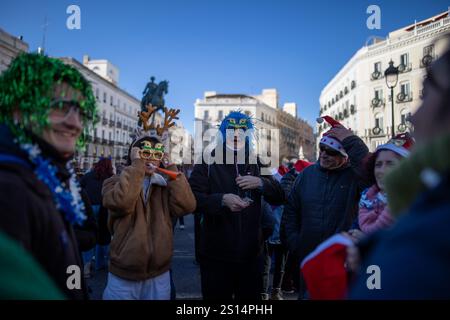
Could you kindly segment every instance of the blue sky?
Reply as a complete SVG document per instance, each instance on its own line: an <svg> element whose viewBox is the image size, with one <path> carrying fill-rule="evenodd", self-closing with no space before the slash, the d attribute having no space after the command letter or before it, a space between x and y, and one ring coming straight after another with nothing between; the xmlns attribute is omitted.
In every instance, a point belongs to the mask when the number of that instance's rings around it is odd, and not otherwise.
<svg viewBox="0 0 450 320"><path fill-rule="evenodd" d="M142 91L150 76L154 75L158 80L169 79L169 94L166 99L166 105L181 108L181 120L192 133L194 117L194 100L202 97L204 91L216 91L222 93L238 93L259 94L263 88L278 88L280 102L297 102L300 116L313 124L320 108L318 100L322 89L347 61L372 35L386 36L390 31L447 10L450 3L442 0L424 1L415 0L379 1L351 0L346 1L216 0L78 1L43 1L2 0L0 7L0 27L14 35L22 35L33 52L42 42L44 16L48 17L46 48L48 54L54 56L70 56L82 61L83 54L87 54L93 59L108 59L120 69L120 86L139 99ZM66 9L71 3L81 7L81 30L67 30L66 25L67 16ZM381 7L381 30L369 30L366 26L367 15L366 10L371 3Z"/></svg>

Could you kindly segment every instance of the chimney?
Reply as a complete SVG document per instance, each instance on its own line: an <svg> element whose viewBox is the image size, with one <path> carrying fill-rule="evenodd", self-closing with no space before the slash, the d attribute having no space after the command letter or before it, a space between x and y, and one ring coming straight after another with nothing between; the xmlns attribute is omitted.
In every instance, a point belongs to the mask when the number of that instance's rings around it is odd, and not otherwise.
<svg viewBox="0 0 450 320"><path fill-rule="evenodd" d="M88 55L84 55L83 58L83 65L87 65L89 61L89 56Z"/></svg>

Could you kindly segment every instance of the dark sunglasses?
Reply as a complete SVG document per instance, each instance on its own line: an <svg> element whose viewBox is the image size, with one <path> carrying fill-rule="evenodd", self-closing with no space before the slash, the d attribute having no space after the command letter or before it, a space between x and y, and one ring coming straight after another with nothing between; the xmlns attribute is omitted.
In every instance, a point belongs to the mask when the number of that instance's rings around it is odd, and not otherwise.
<svg viewBox="0 0 450 320"><path fill-rule="evenodd" d="M342 154L340 152L333 149L332 149L322 146L319 147L320 151L321 152L325 152L327 155L332 156L337 156Z"/></svg>

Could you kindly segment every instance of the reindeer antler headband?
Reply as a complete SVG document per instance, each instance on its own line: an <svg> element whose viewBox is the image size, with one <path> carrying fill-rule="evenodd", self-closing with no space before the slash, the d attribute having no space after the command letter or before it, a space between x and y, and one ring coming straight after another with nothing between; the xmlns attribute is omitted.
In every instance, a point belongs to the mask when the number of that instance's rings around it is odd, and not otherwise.
<svg viewBox="0 0 450 320"><path fill-rule="evenodd" d="M138 112L138 117L142 124L142 128L138 127L135 134L135 141L144 137L153 137L161 140L164 144L168 144L168 130L175 125L174 121L179 119L178 115L180 111L179 109L169 109L165 107L163 108L164 114L164 119L162 127L160 124L155 125L154 117L153 119L151 119L155 114L158 109L150 104L146 106L147 111L142 111Z"/></svg>
<svg viewBox="0 0 450 320"><path fill-rule="evenodd" d="M179 109L168 109L165 107L163 108L164 114L164 122L162 127L158 124L155 128L154 122L149 124L148 122L151 116L156 112L156 108L150 104L146 107L148 111L143 111L139 112L138 117L142 122L144 131L147 131L156 129L157 134L161 136L164 132L164 131L169 129L176 124L172 121L179 119L178 115L180 111Z"/></svg>

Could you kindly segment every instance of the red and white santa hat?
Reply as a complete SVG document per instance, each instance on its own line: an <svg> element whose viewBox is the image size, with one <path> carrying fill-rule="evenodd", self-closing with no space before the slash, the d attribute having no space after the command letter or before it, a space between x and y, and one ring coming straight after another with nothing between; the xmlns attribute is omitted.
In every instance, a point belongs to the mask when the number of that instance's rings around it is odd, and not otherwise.
<svg viewBox="0 0 450 320"><path fill-rule="evenodd" d="M294 167L297 173L299 173L305 169L309 166L313 164L314 163L303 160L299 159L299 161L298 159L294 165Z"/></svg>
<svg viewBox="0 0 450 320"><path fill-rule="evenodd" d="M301 271L305 280L311 300L333 300L344 299L347 294L347 285L349 280L347 271L345 267L345 263L347 255L347 247L353 246L352 241L341 234L336 234L319 245L314 251L304 258L301 264Z"/></svg>
<svg viewBox="0 0 450 320"><path fill-rule="evenodd" d="M320 144L326 145L326 146L339 152L345 157L349 157L345 150L341 142L337 139L333 137L328 136L330 131L326 131L323 135L322 139L320 140ZM324 120L325 121L329 124L330 124L332 128L334 128L338 126L343 126L342 124L331 117L329 116L323 116L319 118L317 118L317 122L322 124Z"/></svg>
<svg viewBox="0 0 450 320"><path fill-rule="evenodd" d="M286 166L282 165L281 165L277 168L273 168L271 172L272 172L272 176L279 182L280 182L282 178L289 170Z"/></svg>
<svg viewBox="0 0 450 320"><path fill-rule="evenodd" d="M403 157L408 157L410 153L410 149L414 146L415 142L413 137L408 133L403 133L397 135L386 143L377 147L376 151L383 150L389 150Z"/></svg>

